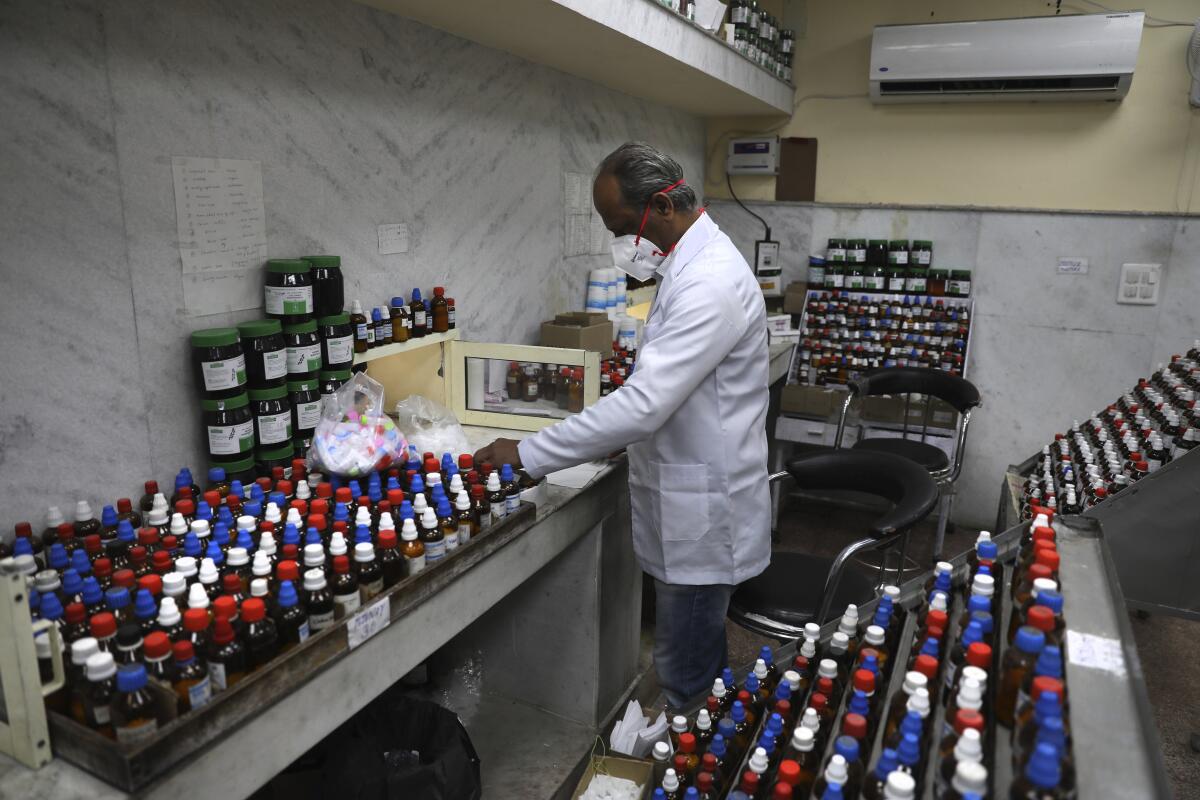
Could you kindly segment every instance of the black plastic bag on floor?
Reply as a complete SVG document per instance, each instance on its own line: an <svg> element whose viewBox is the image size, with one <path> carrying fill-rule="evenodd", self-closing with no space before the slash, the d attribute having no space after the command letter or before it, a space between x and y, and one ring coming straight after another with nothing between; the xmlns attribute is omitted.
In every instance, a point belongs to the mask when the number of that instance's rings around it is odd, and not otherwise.
<svg viewBox="0 0 1200 800"><path fill-rule="evenodd" d="M480 761L467 732L455 713L430 702L408 697L398 690L389 690L340 727L319 745L321 796L365 800L478 800L481 796Z"/></svg>

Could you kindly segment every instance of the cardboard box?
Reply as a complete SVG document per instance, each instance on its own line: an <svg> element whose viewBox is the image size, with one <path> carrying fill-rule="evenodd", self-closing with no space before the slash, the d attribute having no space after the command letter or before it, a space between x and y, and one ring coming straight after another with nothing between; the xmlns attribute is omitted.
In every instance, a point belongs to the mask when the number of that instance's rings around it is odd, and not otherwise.
<svg viewBox="0 0 1200 800"><path fill-rule="evenodd" d="M777 314L773 315L768 315L766 319L768 331L771 333L781 333L792 330L791 321L791 316L788 314Z"/></svg>
<svg viewBox="0 0 1200 800"><path fill-rule="evenodd" d="M806 303L808 288L807 283L803 281L794 281L787 286L784 296L783 305L784 312L791 314L800 314L804 312Z"/></svg>
<svg viewBox="0 0 1200 800"><path fill-rule="evenodd" d="M594 351L600 353L602 358L612 357L613 325L605 313L573 312L565 314L560 314L552 321L542 322L540 345L545 346Z"/></svg>
<svg viewBox="0 0 1200 800"><path fill-rule="evenodd" d="M614 756L593 756L572 795L572 800L578 800L583 794L596 774L607 774L615 777L634 781L642 787L641 798L649 798L652 790L653 765L651 761Z"/></svg>
<svg viewBox="0 0 1200 800"><path fill-rule="evenodd" d="M784 385L781 400L781 410L785 412L824 419L835 413L839 413L846 391L842 389L808 385L794 385Z"/></svg>

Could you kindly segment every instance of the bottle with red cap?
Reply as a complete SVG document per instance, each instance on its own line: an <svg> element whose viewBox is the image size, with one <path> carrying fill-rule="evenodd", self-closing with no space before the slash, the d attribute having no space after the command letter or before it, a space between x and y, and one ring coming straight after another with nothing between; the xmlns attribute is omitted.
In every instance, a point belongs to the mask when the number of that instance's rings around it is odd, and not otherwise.
<svg viewBox="0 0 1200 800"><path fill-rule="evenodd" d="M112 613L105 611L93 615L90 620L90 632L92 637L96 639L98 647L101 652L115 653L116 646L117 620Z"/></svg>
<svg viewBox="0 0 1200 800"><path fill-rule="evenodd" d="M154 504L155 495L159 494L159 489L157 481L149 480L144 482L144 493L139 501L139 508L143 514L148 514Z"/></svg>
<svg viewBox="0 0 1200 800"><path fill-rule="evenodd" d="M69 647L77 640L90 636L90 631L85 608L82 602L73 602L68 604L64 610L64 623L61 630L64 646Z"/></svg>
<svg viewBox="0 0 1200 800"><path fill-rule="evenodd" d="M191 641L178 641L172 647L175 666L175 676L173 687L178 700L180 713L202 707L211 699L212 689L208 669L203 660L197 657Z"/></svg>
<svg viewBox="0 0 1200 800"><path fill-rule="evenodd" d="M247 673L247 658L246 649L242 642L236 637L232 623L227 617L217 616L214 622L212 635L205 658L210 674L213 692L223 691L237 684Z"/></svg>
<svg viewBox="0 0 1200 800"><path fill-rule="evenodd" d="M211 634L211 618L207 608L189 608L183 614L184 641L188 641L193 647L193 651L202 657L207 653Z"/></svg>
<svg viewBox="0 0 1200 800"><path fill-rule="evenodd" d="M174 660L172 656L172 643L168 636L162 631L152 631L144 637L143 646L143 659L149 679L156 682L168 690L172 690L176 676L176 670Z"/></svg>
<svg viewBox="0 0 1200 800"><path fill-rule="evenodd" d="M338 555L333 558L333 582L332 591L334 604L335 620L339 620L351 615L358 610L361 604L358 577L351 569L349 558L344 555Z"/></svg>
<svg viewBox="0 0 1200 800"><path fill-rule="evenodd" d="M267 616L265 603L261 599L252 597L242 603L242 617L245 627L242 635L245 646L246 670L251 672L267 664L279 652L279 637L275 622Z"/></svg>

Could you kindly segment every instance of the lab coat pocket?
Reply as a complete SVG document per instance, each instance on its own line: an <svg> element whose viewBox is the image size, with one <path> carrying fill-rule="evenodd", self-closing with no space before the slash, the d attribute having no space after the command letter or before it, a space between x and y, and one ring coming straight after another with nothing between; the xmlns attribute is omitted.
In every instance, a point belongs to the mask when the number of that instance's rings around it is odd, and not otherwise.
<svg viewBox="0 0 1200 800"><path fill-rule="evenodd" d="M661 502L659 523L664 541L696 541L708 532L709 522L708 466L702 464L690 465L655 463L654 467L657 474L657 486Z"/></svg>

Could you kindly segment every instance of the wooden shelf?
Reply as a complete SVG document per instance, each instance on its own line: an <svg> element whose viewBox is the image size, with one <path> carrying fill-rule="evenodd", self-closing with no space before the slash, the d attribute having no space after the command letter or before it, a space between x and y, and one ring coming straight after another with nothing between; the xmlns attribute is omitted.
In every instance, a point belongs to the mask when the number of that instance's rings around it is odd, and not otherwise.
<svg viewBox="0 0 1200 800"><path fill-rule="evenodd" d="M432 333L416 339L411 339L407 342L390 344L372 349L365 353L359 353L354 355L354 364L358 365L368 363L374 360L439 344L461 338L460 330L456 329L443 333Z"/></svg>
<svg viewBox="0 0 1200 800"><path fill-rule="evenodd" d="M736 51L721 39L652 0L461 0L439 3L422 0L358 0L377 8L413 19L452 34L653 102L702 116L745 115L791 115L794 88Z"/></svg>

